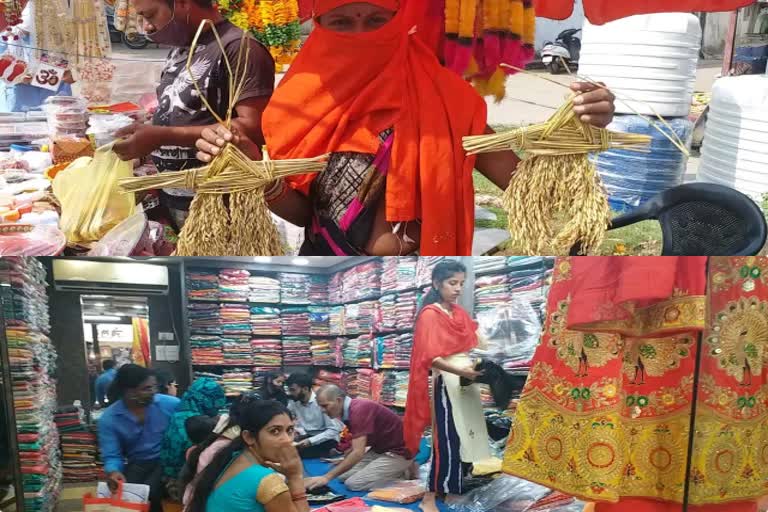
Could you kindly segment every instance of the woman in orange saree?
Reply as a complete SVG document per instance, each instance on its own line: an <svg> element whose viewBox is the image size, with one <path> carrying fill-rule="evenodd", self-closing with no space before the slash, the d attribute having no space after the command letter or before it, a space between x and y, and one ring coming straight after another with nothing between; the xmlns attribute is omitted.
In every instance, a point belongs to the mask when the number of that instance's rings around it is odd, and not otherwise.
<svg viewBox="0 0 768 512"><path fill-rule="evenodd" d="M517 410L504 461L505 472L595 502L595 512L612 512L621 510L665 512L680 511L684 493L697 340L702 335L702 356L696 432L689 496L691 512L755 512L757 498L764 494L768 459L768 445L765 384L761 362L768 322L759 295L768 300L768 289L755 277L746 285L725 286L743 276L761 275L761 265L768 266L768 260L751 260L751 265L731 258L713 258L710 262L710 282L707 288L707 257L589 257L558 260L548 301L548 311L542 341L534 357L531 373Z"/></svg>

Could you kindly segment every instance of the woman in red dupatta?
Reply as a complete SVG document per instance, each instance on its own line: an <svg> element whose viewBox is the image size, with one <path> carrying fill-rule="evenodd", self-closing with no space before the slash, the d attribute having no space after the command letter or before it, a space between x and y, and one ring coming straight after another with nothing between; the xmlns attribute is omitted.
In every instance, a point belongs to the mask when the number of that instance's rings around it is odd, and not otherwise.
<svg viewBox="0 0 768 512"><path fill-rule="evenodd" d="M513 151L467 155L462 146L462 137L493 132L487 125L486 103L460 75L442 66L434 50L426 42L430 29L425 0L314 0L315 27L273 95L263 115L262 126L270 159L311 158L330 153L326 170L316 175L294 176L277 182L264 194L271 211L294 224L305 227L305 242L299 253L306 256L391 255L419 254L437 256L471 254L474 234L474 168L503 190L507 188L519 160ZM588 83L575 83L572 88L580 93L574 110L585 121L602 127L612 122L615 101L612 93ZM235 141L251 158L262 159L259 150L242 138L235 137L223 127L204 130L197 144L200 159L207 162L229 141Z"/></svg>
<svg viewBox="0 0 768 512"><path fill-rule="evenodd" d="M478 346L477 326L468 313L457 304L465 279L465 266L457 261L450 260L438 263L433 272L431 289L418 316L415 329L407 400L404 421L404 435L406 446L411 453L417 453L424 430L431 422L433 427L432 457L429 491L442 499L449 494L458 495L463 493L463 480L470 464L489 458L488 436L484 420L480 392L477 386L460 386L461 377L472 380L479 375L467 353ZM435 504L431 494L425 502L425 511ZM430 408L429 386L430 372L432 372L432 407Z"/></svg>
<svg viewBox="0 0 768 512"><path fill-rule="evenodd" d="M766 395L762 356L768 333L768 304L735 290L745 275L754 295L768 298L768 289L758 279L767 261L736 264L728 258L712 260L708 294L707 290L707 257L588 257L557 260L542 340L534 356L531 373L517 410L504 461L505 472L595 502L595 512L678 512L683 501L697 339L703 335L702 367L689 510L696 512L755 512L757 498L764 493L768 458ZM749 325L744 321L753 304L759 312ZM754 340L739 345L739 338Z"/></svg>

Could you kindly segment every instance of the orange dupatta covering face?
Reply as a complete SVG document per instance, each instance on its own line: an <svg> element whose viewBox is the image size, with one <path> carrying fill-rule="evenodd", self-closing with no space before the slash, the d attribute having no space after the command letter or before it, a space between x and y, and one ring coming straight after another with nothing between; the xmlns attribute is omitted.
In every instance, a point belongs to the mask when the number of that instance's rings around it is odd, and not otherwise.
<svg viewBox="0 0 768 512"><path fill-rule="evenodd" d="M467 352L478 345L477 324L461 306L453 306L451 318L436 305L429 305L424 308L418 317L415 328L410 371L409 383L404 421L404 435L406 446L410 453L417 454L424 430L431 422L431 411L428 380L434 359Z"/></svg>
<svg viewBox="0 0 768 512"><path fill-rule="evenodd" d="M314 157L332 152L376 153L380 143L378 136L385 129L394 128L394 142L385 195L386 217L389 222L422 220L421 251L423 255L471 255L474 224L474 193L472 175L475 158L466 156L462 146L462 136L483 133L486 125L486 104L467 82L441 66L435 54L415 33L418 20L424 19L425 2L406 1L387 25L373 32L359 33L333 32L317 24L273 96L264 113L262 125L270 157L280 159ZM308 196L313 175L288 178L291 186ZM318 0L315 5L316 15L351 2L343 0ZM375 5L395 7L394 0L372 0Z"/></svg>

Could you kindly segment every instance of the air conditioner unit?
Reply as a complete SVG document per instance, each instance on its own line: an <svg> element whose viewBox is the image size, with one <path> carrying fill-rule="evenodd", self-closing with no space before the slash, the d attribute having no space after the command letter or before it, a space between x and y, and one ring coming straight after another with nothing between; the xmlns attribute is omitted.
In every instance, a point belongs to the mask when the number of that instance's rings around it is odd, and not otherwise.
<svg viewBox="0 0 768 512"><path fill-rule="evenodd" d="M166 266L132 262L113 262L93 261L72 258L53 260L53 277L55 290L62 291L92 294L129 295L167 295L169 290L169 283L168 270Z"/></svg>

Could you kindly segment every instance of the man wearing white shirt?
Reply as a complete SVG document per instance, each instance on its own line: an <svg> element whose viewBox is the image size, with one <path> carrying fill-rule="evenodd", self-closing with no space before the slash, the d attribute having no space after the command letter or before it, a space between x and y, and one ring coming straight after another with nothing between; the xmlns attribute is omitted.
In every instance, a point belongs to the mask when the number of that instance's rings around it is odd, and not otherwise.
<svg viewBox="0 0 768 512"><path fill-rule="evenodd" d="M297 447L302 458L319 458L329 456L338 443L343 429L342 423L327 416L318 404L315 394L312 390L313 379L307 374L303 373L294 373L287 379L288 394L291 399L288 405L288 410L296 417Z"/></svg>

